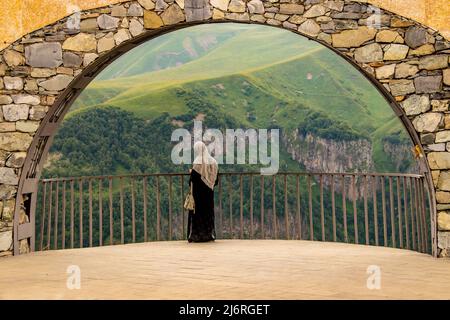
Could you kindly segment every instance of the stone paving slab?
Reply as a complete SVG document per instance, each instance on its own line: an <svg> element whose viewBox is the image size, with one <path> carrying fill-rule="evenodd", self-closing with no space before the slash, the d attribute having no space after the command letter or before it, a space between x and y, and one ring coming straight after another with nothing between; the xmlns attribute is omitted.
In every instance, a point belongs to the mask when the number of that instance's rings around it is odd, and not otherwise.
<svg viewBox="0 0 450 320"><path fill-rule="evenodd" d="M189 243L182 241L158 242L42 252L0 259L0 299L6 299L450 299L450 260L433 258L427 255L405 250L360 245L290 240L219 240L214 243ZM81 288L70 290L65 286L69 276L66 272L69 265L78 265L81 271ZM381 288L372 290L367 289L367 268L371 265L379 266L381 271Z"/></svg>

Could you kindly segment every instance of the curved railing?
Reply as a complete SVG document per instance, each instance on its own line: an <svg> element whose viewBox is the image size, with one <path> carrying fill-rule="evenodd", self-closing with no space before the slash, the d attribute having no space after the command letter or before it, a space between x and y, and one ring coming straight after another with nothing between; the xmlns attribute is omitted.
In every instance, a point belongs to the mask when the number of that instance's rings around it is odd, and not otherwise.
<svg viewBox="0 0 450 320"><path fill-rule="evenodd" d="M262 239L293 239L330 241L402 248L430 253L432 232L429 190L423 176L414 174L344 173L312 173L284 172L271 176L263 176L258 173L221 173L215 192L215 212L216 232L217 238ZM162 174L145 174L114 176L99 176L44 179L40 181L36 214L36 250L43 250L99 246L158 240L177 240L186 239L187 213L183 208L185 194L188 189L189 174L177 173Z"/></svg>

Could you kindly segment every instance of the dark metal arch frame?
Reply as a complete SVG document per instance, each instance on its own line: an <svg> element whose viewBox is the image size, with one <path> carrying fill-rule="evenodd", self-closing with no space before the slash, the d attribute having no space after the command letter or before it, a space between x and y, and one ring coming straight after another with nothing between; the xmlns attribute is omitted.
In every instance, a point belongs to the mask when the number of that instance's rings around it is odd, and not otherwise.
<svg viewBox="0 0 450 320"><path fill-rule="evenodd" d="M30 247L33 252L35 245L35 217L38 183L45 158L51 146L54 137L65 115L72 104L88 84L104 69L122 55L151 39L178 30L193 26L204 24L229 23L254 24L283 29L316 42L326 47L344 59L363 74L377 89L386 100L407 131L413 143L420 150L419 167L427 182L431 217L430 222L431 226L432 255L436 257L437 252L435 190L432 179L431 171L418 135L414 127L399 104L381 83L372 75L367 72L352 59L328 43L294 30L252 21L248 22L218 19L192 22L185 22L170 26L165 26L158 29L148 31L115 47L111 50L101 55L91 64L82 70L59 96L42 121L29 148L20 176L15 206L13 235L14 239L14 255L19 255L19 240L30 239ZM30 219L28 223L19 224L19 211L23 208Z"/></svg>

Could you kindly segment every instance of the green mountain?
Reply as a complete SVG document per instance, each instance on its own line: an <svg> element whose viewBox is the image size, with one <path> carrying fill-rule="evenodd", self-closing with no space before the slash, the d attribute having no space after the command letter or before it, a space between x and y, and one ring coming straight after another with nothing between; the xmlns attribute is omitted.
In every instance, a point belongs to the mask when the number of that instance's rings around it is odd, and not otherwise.
<svg viewBox="0 0 450 320"><path fill-rule="evenodd" d="M410 143L405 131L388 104L375 88L361 73L339 56L317 43L285 30L262 26L227 23L191 27L167 34L147 42L121 57L103 71L83 92L72 107L65 120L84 126L79 119L84 119L95 110L106 108L108 114L111 106L135 115L129 119L140 119L153 124L163 118L167 125L173 129L179 126L190 128L193 119L200 114L204 116L206 126L217 128L280 128L285 138L298 131L299 137L295 142L296 148L306 147L311 149L311 142L307 146L304 140L307 134L331 144L340 141L365 141L372 153L366 163L358 162L362 151L353 146L348 150L354 150L355 170L364 170L368 168L379 171L408 171L414 163L409 151ZM282 150L283 163L291 170L309 169L307 161L296 158L287 141ZM136 167L115 161L113 153L110 160L118 162L109 169L119 173ZM61 139L55 138L56 145L72 138L67 131L70 125L63 125L60 132ZM389 153L393 142L399 145L404 153L400 158ZM52 150L63 155L52 164L62 163L68 156L62 147L55 146ZM170 134L157 138L164 143L170 152ZM320 155L312 150L311 157ZM158 163L157 159L153 158L149 163ZM71 134L78 134L75 129Z"/></svg>

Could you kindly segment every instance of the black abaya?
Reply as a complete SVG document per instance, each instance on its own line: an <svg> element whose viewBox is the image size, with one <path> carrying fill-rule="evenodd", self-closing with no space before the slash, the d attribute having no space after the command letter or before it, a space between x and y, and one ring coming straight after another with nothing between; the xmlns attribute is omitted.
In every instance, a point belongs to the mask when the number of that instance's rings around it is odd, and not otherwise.
<svg viewBox="0 0 450 320"><path fill-rule="evenodd" d="M189 210L188 223L188 242L205 242L214 240L216 236L215 234L214 217L214 191L203 182L199 173L192 169L189 182L193 184L193 194L195 205L195 212ZM218 178L214 184L217 185Z"/></svg>

